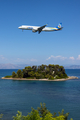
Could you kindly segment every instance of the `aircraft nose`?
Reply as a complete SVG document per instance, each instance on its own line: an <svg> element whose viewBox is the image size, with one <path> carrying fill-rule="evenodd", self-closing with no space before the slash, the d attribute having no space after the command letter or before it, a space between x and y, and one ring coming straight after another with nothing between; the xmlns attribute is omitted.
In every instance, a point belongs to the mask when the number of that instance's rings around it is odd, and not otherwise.
<svg viewBox="0 0 80 120"><path fill-rule="evenodd" d="M21 29L23 27L19 26L18 29Z"/></svg>

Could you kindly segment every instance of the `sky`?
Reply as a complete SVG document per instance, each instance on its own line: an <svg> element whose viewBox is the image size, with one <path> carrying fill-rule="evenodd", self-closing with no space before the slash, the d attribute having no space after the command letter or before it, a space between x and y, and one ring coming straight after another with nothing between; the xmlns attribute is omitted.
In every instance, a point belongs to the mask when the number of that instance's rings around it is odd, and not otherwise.
<svg viewBox="0 0 80 120"><path fill-rule="evenodd" d="M0 64L8 64L6 63L14 64L29 64L33 65L48 64L70 65L80 65L80 0L0 0ZM39 35L36 31L36 33L34 33L30 30L25 30L22 32L18 27L22 25L42 26L48 23L47 27L56 27L59 23L63 23L62 24L63 29L61 31L49 32L41 32Z"/></svg>

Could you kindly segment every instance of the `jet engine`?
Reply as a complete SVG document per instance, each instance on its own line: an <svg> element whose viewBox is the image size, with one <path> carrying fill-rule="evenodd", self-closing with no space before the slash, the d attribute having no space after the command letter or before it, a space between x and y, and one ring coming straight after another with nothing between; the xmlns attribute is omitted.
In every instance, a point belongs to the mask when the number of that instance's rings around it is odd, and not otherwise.
<svg viewBox="0 0 80 120"><path fill-rule="evenodd" d="M32 32L37 32L37 30L33 29L32 28Z"/></svg>

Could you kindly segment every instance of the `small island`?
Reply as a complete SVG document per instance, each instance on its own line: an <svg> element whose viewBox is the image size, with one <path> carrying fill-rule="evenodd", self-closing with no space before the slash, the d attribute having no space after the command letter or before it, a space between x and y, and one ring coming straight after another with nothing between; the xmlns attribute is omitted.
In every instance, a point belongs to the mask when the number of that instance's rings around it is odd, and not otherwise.
<svg viewBox="0 0 80 120"><path fill-rule="evenodd" d="M36 80L51 81L63 81L71 79L78 79L78 78L74 76L70 77L69 75L69 78L65 72L65 70L63 66L55 65L54 64L44 65L43 64L39 66L28 66L21 70L20 69L16 72L18 73L16 73L13 71L11 76L6 76L1 78L3 79L7 79L20 80Z"/></svg>

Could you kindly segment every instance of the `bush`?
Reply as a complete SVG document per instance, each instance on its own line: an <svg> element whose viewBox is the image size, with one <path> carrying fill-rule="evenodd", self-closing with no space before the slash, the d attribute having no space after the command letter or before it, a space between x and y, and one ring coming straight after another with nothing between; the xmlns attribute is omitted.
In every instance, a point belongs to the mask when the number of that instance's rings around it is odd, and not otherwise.
<svg viewBox="0 0 80 120"><path fill-rule="evenodd" d="M23 116L22 113L23 112L17 111L19 113L15 115L17 116L13 116L13 120L67 120L67 118L69 114L69 113L64 114L64 110L63 110L60 112L57 113L59 114L57 117L55 112L54 114L50 113L50 112L47 108L45 103L41 104L43 103L40 103L40 107L36 108L38 109L36 111L33 107L32 110L30 113L29 112L27 116ZM0 114L0 120L2 118L3 114ZM72 117L71 120L73 120Z"/></svg>
<svg viewBox="0 0 80 120"><path fill-rule="evenodd" d="M61 79L61 76L60 78L57 74L55 78L56 79Z"/></svg>
<svg viewBox="0 0 80 120"><path fill-rule="evenodd" d="M62 76L64 76L64 78L68 78L67 74L66 73Z"/></svg>
<svg viewBox="0 0 80 120"><path fill-rule="evenodd" d="M54 77L50 75L49 78L50 80L54 80Z"/></svg>
<svg viewBox="0 0 80 120"><path fill-rule="evenodd" d="M49 74L48 74L44 76L46 77L44 78L49 78Z"/></svg>
<svg viewBox="0 0 80 120"><path fill-rule="evenodd" d="M37 72L35 72L34 77L36 77L36 79L40 79L40 74Z"/></svg>
<svg viewBox="0 0 80 120"><path fill-rule="evenodd" d="M5 76L5 78L12 78L12 76Z"/></svg>
<svg viewBox="0 0 80 120"><path fill-rule="evenodd" d="M64 75L62 74L61 73L60 78L64 78Z"/></svg>
<svg viewBox="0 0 80 120"><path fill-rule="evenodd" d="M0 115L0 120L1 120L1 119L3 116L2 112Z"/></svg>
<svg viewBox="0 0 80 120"><path fill-rule="evenodd" d="M42 120L42 119L39 115L39 114L38 110L36 110L32 108L32 110L30 114L29 112L27 116L22 116L22 114L19 110L17 115L16 113L16 116L13 116L13 120Z"/></svg>
<svg viewBox="0 0 80 120"><path fill-rule="evenodd" d="M40 103L40 107L37 108L41 118L42 116L44 118L46 115L47 114L50 112L47 108L45 103L41 104L43 103Z"/></svg>

